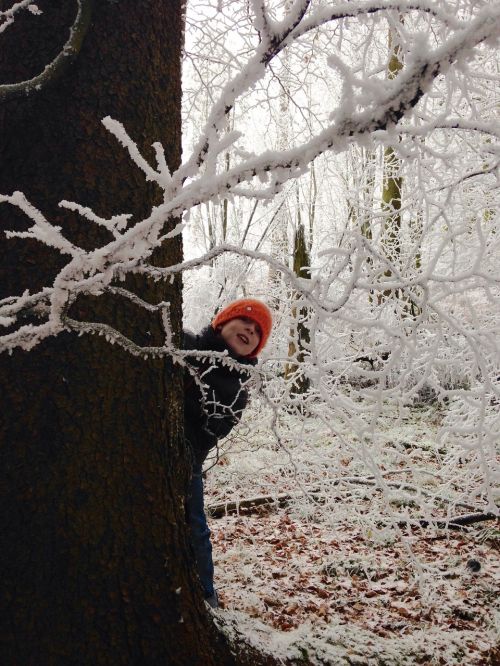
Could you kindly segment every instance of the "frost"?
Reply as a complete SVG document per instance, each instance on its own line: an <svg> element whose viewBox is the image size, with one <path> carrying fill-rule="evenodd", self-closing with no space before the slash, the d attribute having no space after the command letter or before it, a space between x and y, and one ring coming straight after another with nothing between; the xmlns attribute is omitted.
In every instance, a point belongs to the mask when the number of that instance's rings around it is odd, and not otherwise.
<svg viewBox="0 0 500 666"><path fill-rule="evenodd" d="M448 663L473 663L473 646L491 646L491 626L459 628L449 618L469 623L461 596L467 587L480 607L495 566L487 540L476 553L474 541L451 535L450 522L462 512L498 515L498 448L500 421L498 165L498 61L493 49L498 39L500 9L496 3L408 1L328 3L213 3L188 5L185 93L186 140L182 165L170 171L160 136L146 155L119 119L103 118L105 128L163 197L140 220L123 210L107 215L80 202L62 200L59 205L83 224L98 225L107 239L93 251L78 246L21 192L0 195L0 204L22 211L26 225L6 233L8 238L40 242L61 255L65 263L53 282L34 293L20 290L0 300L1 351L27 350L64 331L98 336L144 360L166 356L189 371L188 353L174 345L168 303L148 303L122 287L130 276L171 283L183 275L186 325L206 326L217 309L243 293L270 300L275 318L273 337L250 377L255 402L240 427L209 462L211 502L229 513L213 530L225 602L267 619L268 627L230 609L213 614L229 633L242 629L258 646L266 642L279 658L301 658L309 663L362 663L367 653L373 663L414 663L436 658ZM111 295L159 316L164 336L157 346L139 346L111 325L72 319L71 306L80 295ZM466 568L448 559L445 544L469 559L481 559L486 587L465 580ZM151 257L182 233L186 254L176 265L156 266ZM388 29L397 35L403 67L397 76L388 77ZM0 14L0 32L13 23L15 8L33 10L33 2L19 2ZM223 354L202 352L193 355L236 368L237 362ZM388 181L402 181L399 196L384 201ZM391 627L380 627L369 608L386 612ZM311 263L298 255L301 231ZM269 513L254 520L247 501ZM36 76L26 87L42 85ZM203 377L194 377L203 393ZM307 619L300 613L310 603Z"/></svg>
<svg viewBox="0 0 500 666"><path fill-rule="evenodd" d="M280 437L289 441L286 449L274 445L275 436L260 406L253 405L231 442L223 444L218 464L209 468L207 505L226 504L226 514L210 521L213 537L217 587L224 608L216 614L218 624L232 640L249 640L255 647L269 651L276 659L297 658L305 649L309 664L350 663L356 656L363 663L412 664L419 660L457 664L467 654L467 664L478 664L495 645L496 631L490 624L489 602L500 574L494 544L479 546L474 533L440 533L436 530L398 529L391 506L393 498L413 497L406 518L445 512L443 501L458 508L461 484L468 484L466 471L453 489L446 477L451 473L437 455L430 460L415 442L409 468L398 467L399 457L395 442L408 440L415 431L438 447L439 426L431 411L411 410L400 425L392 412L380 419L381 438L376 457L384 477L410 480L424 462L438 483L430 497L423 491L410 493L390 489L387 493L363 484L373 464L349 444L357 435L345 430L342 437L326 439L321 419L306 418L297 437L298 421L287 416L280 419ZM288 501L249 509L242 500L261 495ZM473 556L482 563L482 579L471 580L464 565ZM241 497L240 505L233 510L231 499Z"/></svg>

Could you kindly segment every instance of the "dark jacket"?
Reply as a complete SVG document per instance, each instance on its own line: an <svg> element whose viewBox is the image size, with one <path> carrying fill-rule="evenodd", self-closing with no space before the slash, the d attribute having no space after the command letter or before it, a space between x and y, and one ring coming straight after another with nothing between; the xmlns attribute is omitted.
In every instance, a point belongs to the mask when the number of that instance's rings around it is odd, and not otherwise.
<svg viewBox="0 0 500 666"><path fill-rule="evenodd" d="M213 358L199 359L189 357L185 359L195 371L198 377L206 387L203 392L190 372L186 369L184 381L184 390L185 394L184 407L185 436L189 441L198 460L203 460L210 449L216 445L218 440L228 435L239 420L248 400L248 393L243 384L249 379L249 373L240 368L232 368ZM217 333L209 326L196 335L188 331L184 332L184 349L221 352L227 350L229 356L243 365L255 365L257 360L237 356Z"/></svg>

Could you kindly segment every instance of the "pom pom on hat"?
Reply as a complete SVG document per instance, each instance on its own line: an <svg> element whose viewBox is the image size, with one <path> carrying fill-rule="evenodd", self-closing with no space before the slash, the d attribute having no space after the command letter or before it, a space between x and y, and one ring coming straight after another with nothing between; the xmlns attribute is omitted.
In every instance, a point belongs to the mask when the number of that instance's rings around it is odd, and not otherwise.
<svg viewBox="0 0 500 666"><path fill-rule="evenodd" d="M257 356L264 347L269 337L272 327L272 316L268 307L261 301L254 299L240 299L229 304L218 313L212 322L212 328L215 329L229 321L236 318L248 318L255 322L260 327L261 335L259 343L253 352L247 356L252 357Z"/></svg>

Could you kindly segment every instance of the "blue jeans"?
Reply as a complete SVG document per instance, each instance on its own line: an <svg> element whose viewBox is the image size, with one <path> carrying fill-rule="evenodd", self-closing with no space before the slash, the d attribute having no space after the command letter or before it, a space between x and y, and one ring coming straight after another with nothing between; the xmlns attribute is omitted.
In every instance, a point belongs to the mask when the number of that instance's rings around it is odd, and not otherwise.
<svg viewBox="0 0 500 666"><path fill-rule="evenodd" d="M187 520L190 530L190 535L196 561L198 573L204 592L205 598L211 597L215 594L214 585L214 569L212 555L212 547L210 539L210 531L208 526L204 509L203 484L202 471L202 463L196 462L193 465L192 477L189 485L186 503L186 510Z"/></svg>

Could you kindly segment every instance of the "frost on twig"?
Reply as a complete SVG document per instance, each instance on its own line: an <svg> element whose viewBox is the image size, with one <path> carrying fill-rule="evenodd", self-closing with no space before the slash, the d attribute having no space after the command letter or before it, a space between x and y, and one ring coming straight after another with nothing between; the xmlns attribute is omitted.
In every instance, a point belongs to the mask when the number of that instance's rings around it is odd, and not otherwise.
<svg viewBox="0 0 500 666"><path fill-rule="evenodd" d="M82 46L86 33L90 24L91 14L91 0L77 0L77 13L73 24L70 29L70 33L68 39L59 53L50 63L45 66L42 72L28 80L10 84L6 83L0 85L0 103L13 98L31 94L41 89L58 78L72 63L78 55ZM14 21L15 14L21 9L35 7L34 3L26 1L16 3L10 10L0 13L0 20L4 18L4 23L0 25L0 33Z"/></svg>
<svg viewBox="0 0 500 666"><path fill-rule="evenodd" d="M121 123L107 116L101 121L106 128L128 152L133 162L143 171L146 180L155 182L165 190L169 187L171 179L170 174L165 159L163 148L159 142L155 142L154 146L157 158L158 166L158 170L153 169L141 154L135 142L129 136Z"/></svg>
<svg viewBox="0 0 500 666"><path fill-rule="evenodd" d="M318 8L306 0L298 0L286 6L282 18L273 17L263 2L252 2L254 25L261 39L242 66L223 88L191 153L177 171L170 173L161 143L153 143L157 165L149 164L121 123L108 117L103 120L105 126L128 152L131 159L143 172L145 179L156 183L164 192L163 203L153 208L148 215L134 223L126 212L106 219L83 204L63 200L60 205L109 230L114 239L97 249L87 251L71 243L60 228L53 225L20 194L3 195L0 201L18 207L34 223L27 231L7 232L11 237L32 238L68 256L69 260L51 284L38 293L9 297L0 303L0 322L12 330L0 339L0 349L30 348L49 335L57 334L71 323L64 315L65 310L81 293L99 296L110 290L113 283L134 272L163 280L192 267L192 263L184 262L168 269L156 268L149 263L153 251L182 231L182 222L168 231L169 220L185 216L196 206L232 196L270 200L289 181L304 176L313 160L330 151L341 153L351 144L394 130L432 87L438 77L447 75L454 62L472 57L477 46L498 36L499 8L494 6L480 7L469 21L455 19L448 10L422 0L411 2L369 1ZM407 65L398 77L377 86L365 87L358 95L356 78L341 66L347 89L354 94L350 104L344 99L328 123L297 146L254 154L246 153L236 145L241 135L237 130L227 129L227 117L234 104L243 97L265 76L273 59L330 23L381 15L390 10L413 12L430 17L448 31L437 46L421 51L422 43L416 39L406 59ZM427 281L439 279L431 263L428 272L408 277L367 238L352 234L350 247L341 263L332 262L328 281L323 284L316 280L301 282L288 267L260 251L252 251L225 243L199 259L199 264L212 260L223 252L268 264L285 276L291 288L316 312L330 314L343 312L355 290L361 289L380 298L390 291L404 294L417 307L422 308ZM87 3L82 1L65 51L76 52L88 20ZM47 320L39 325L23 325L16 331L20 313L35 305ZM232 150L237 157L226 169L220 169L220 156ZM349 264L354 267L347 280L342 273ZM439 305L427 301L427 306L437 312ZM377 324L383 330L391 328L383 320ZM336 280L337 288L332 296L329 287ZM470 277L480 277L477 266ZM365 260L368 254L374 259L369 266Z"/></svg>
<svg viewBox="0 0 500 666"><path fill-rule="evenodd" d="M114 238L119 238L120 232L124 230L132 216L131 214L116 215L108 219L103 218L95 214L90 208L82 206L74 202L63 200L58 204L63 208L76 212L80 215L88 220L104 227L113 234Z"/></svg>
<svg viewBox="0 0 500 666"><path fill-rule="evenodd" d="M8 27L14 23L16 14L25 9L36 15L42 13L33 2L33 0L21 0L13 5L12 7L6 10L0 11L0 33L4 32Z"/></svg>

